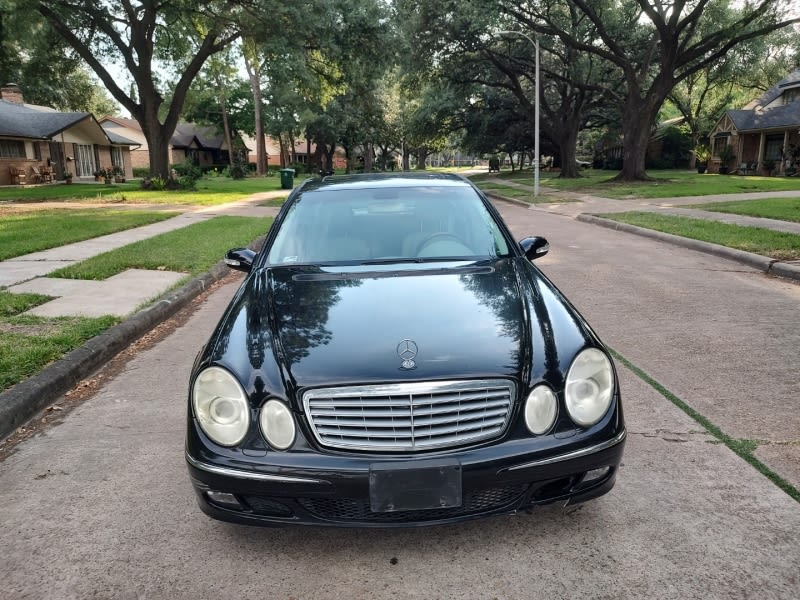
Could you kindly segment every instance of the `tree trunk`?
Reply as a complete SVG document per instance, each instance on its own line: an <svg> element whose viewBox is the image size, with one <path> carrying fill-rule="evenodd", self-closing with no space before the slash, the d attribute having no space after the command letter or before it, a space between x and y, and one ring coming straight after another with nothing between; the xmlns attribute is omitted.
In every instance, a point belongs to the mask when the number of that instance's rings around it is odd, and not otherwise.
<svg viewBox="0 0 800 600"><path fill-rule="evenodd" d="M426 161L429 154L430 154L428 150L424 148L419 148L415 153L417 160L416 170L426 170Z"/></svg>
<svg viewBox="0 0 800 600"><path fill-rule="evenodd" d="M351 150L349 146L342 145L343 149L345 153L346 165L345 174L352 174L352 161Z"/></svg>
<svg viewBox="0 0 800 600"><path fill-rule="evenodd" d="M695 153L695 149L699 144L699 133L693 131L691 135L692 142L692 146L689 158L689 169L694 171L697 167L697 158Z"/></svg>
<svg viewBox="0 0 800 600"><path fill-rule="evenodd" d="M406 142L404 140L402 143L402 171L410 171L410 151Z"/></svg>
<svg viewBox="0 0 800 600"><path fill-rule="evenodd" d="M373 168L373 147L371 143L367 143L364 147L364 172L368 173L372 172Z"/></svg>
<svg viewBox="0 0 800 600"><path fill-rule="evenodd" d="M157 176L165 179L169 179L171 175L169 165L169 142L171 135L165 137L163 127L159 126L156 131L148 130L143 132L148 143L148 152L150 164L150 172L151 176Z"/></svg>
<svg viewBox="0 0 800 600"><path fill-rule="evenodd" d="M284 136L282 133L278 135L278 139L280 150L280 168L287 168L287 161L288 157L286 148L285 147Z"/></svg>
<svg viewBox="0 0 800 600"><path fill-rule="evenodd" d="M234 162L234 154L231 134L228 120L228 116L224 92L220 96L220 103L222 116L225 141L228 148L229 158L229 165L233 168Z"/></svg>
<svg viewBox="0 0 800 600"><path fill-rule="evenodd" d="M666 92L662 93L655 89L657 85L654 81L644 99L630 90L622 117L623 145L623 165L622 170L614 179L618 181L647 181L651 180L646 171L645 166L652 125L656 119L660 108L666 96Z"/></svg>
<svg viewBox="0 0 800 600"><path fill-rule="evenodd" d="M561 131L561 135L558 140L559 144L559 154L561 165L560 178L577 178L580 176L576 162L576 145L578 133L578 126L565 126Z"/></svg>
<svg viewBox="0 0 800 600"><path fill-rule="evenodd" d="M265 140L265 136L262 112L262 94L259 76L254 72L251 73L251 68L246 59L245 62L248 71L254 103L254 123L256 146L256 173L261 176L265 175L267 171L267 162Z"/></svg>

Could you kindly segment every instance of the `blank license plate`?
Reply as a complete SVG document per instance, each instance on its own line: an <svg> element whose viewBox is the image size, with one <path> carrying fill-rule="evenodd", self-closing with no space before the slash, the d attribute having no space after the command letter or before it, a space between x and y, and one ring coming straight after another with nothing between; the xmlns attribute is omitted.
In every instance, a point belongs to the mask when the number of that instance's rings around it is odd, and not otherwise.
<svg viewBox="0 0 800 600"><path fill-rule="evenodd" d="M456 460L437 460L433 461L379 463L371 465L369 475L371 511L376 512L390 512L412 510L422 510L457 507L462 506L462 472L460 463Z"/></svg>

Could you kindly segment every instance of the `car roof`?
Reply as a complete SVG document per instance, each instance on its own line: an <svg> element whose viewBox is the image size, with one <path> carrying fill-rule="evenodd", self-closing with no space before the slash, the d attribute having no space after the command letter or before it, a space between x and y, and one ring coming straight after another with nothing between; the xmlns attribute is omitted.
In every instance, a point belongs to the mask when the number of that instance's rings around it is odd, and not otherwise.
<svg viewBox="0 0 800 600"><path fill-rule="evenodd" d="M460 175L444 173L406 172L386 173L343 175L338 175L306 180L299 191L304 192L352 189L394 188L403 187L433 186L438 187L471 187L470 183Z"/></svg>

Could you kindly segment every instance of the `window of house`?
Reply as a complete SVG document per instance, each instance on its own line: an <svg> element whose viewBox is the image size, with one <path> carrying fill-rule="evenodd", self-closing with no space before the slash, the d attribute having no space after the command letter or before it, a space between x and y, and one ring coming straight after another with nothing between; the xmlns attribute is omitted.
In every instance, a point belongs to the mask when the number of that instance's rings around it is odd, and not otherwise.
<svg viewBox="0 0 800 600"><path fill-rule="evenodd" d="M35 160L39 161L42 159L41 146L39 142L34 142L33 144L34 156Z"/></svg>
<svg viewBox="0 0 800 600"><path fill-rule="evenodd" d="M122 151L120 147L116 146L111 146L111 156L112 166L122 168L123 166Z"/></svg>
<svg viewBox="0 0 800 600"><path fill-rule="evenodd" d="M24 142L15 140L0 140L0 157L5 158L26 158Z"/></svg>
<svg viewBox="0 0 800 600"><path fill-rule="evenodd" d="M784 141L784 134L779 134L777 135L770 135L766 137L765 144L764 158L767 159L779 160L781 157Z"/></svg>
<svg viewBox="0 0 800 600"><path fill-rule="evenodd" d="M788 104L800 100L800 88L795 88L793 89L789 89L784 92L783 96L784 100L784 104Z"/></svg>

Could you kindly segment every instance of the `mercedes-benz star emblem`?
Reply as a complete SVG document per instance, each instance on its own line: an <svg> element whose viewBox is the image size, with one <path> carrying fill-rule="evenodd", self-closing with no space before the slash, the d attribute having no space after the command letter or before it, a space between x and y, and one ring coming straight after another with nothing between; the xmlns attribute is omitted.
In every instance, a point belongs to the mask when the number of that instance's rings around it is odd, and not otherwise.
<svg viewBox="0 0 800 600"><path fill-rule="evenodd" d="M416 368L416 364L414 360L418 352L417 344L413 340L405 339L397 345L397 354L402 360L401 368L403 369L410 370Z"/></svg>

